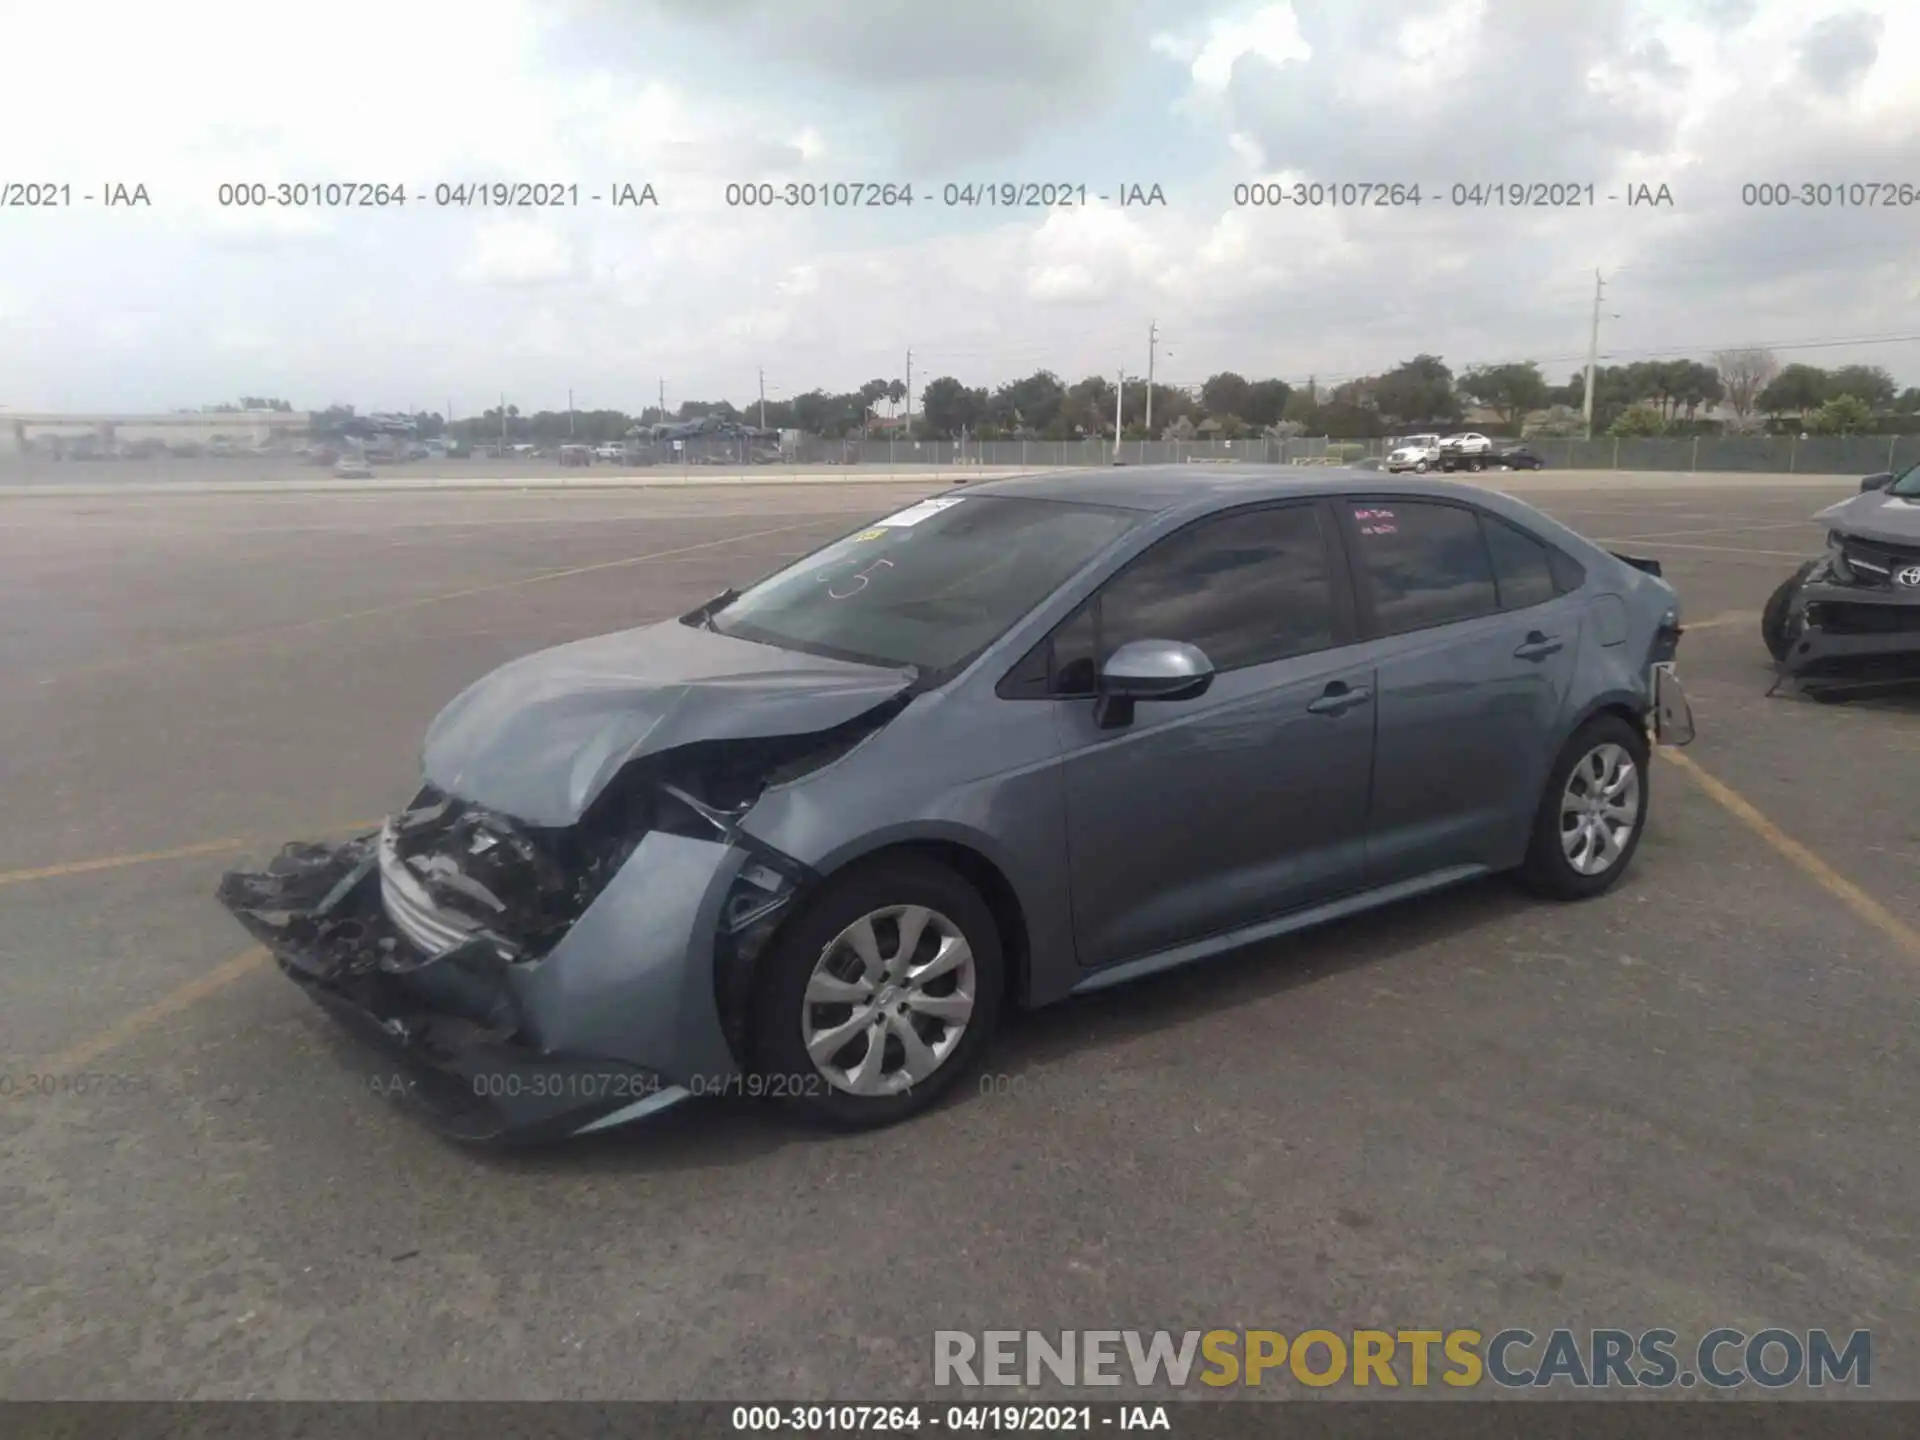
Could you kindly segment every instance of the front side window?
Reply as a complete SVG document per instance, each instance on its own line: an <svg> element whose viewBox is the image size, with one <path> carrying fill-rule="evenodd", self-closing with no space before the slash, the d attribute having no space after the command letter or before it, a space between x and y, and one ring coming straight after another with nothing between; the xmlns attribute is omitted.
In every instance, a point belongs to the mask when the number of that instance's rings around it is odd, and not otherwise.
<svg viewBox="0 0 1920 1440"><path fill-rule="evenodd" d="M1217 672L1226 672L1323 649L1334 643L1335 617L1332 570L1317 507L1297 505L1230 514L1200 521L1154 545L1103 586L1096 596L1042 643L1048 655L1020 672L1047 673L1047 692L1064 696L1093 694L1100 664L1124 643L1150 639L1180 641L1200 648Z"/></svg>
<svg viewBox="0 0 1920 1440"><path fill-rule="evenodd" d="M713 613L712 628L738 638L856 662L918 668L923 678L944 673L970 660L1143 517L1127 510L1009 496L969 495L928 499L825 548L762 581Z"/></svg>
<svg viewBox="0 0 1920 1440"><path fill-rule="evenodd" d="M1916 462L1887 486L1887 493L1902 498L1920 499L1920 462Z"/></svg>
<svg viewBox="0 0 1920 1440"><path fill-rule="evenodd" d="M1356 575L1370 593L1378 634L1396 635L1495 613L1501 608L1487 547L1475 512L1457 505L1390 499L1343 502L1350 523Z"/></svg>

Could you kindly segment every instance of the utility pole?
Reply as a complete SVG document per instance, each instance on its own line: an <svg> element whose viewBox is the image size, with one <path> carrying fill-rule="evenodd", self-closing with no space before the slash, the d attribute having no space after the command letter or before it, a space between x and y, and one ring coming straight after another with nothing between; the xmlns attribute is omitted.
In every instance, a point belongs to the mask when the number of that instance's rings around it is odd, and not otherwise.
<svg viewBox="0 0 1920 1440"><path fill-rule="evenodd" d="M911 441L912 431L912 353L910 348L906 351L905 372L905 429L907 437Z"/></svg>
<svg viewBox="0 0 1920 1440"><path fill-rule="evenodd" d="M765 399L764 368L762 367L758 370L759 384L759 428L765 430Z"/></svg>
<svg viewBox="0 0 1920 1440"><path fill-rule="evenodd" d="M501 438L501 446L503 459L508 448L508 428L506 399L503 391L500 398Z"/></svg>
<svg viewBox="0 0 1920 1440"><path fill-rule="evenodd" d="M660 421L665 424L667 417L664 401L664 378L660 378L659 382L658 397L658 407L660 414Z"/></svg>
<svg viewBox="0 0 1920 1440"><path fill-rule="evenodd" d="M1147 371L1147 387L1145 421L1145 427L1148 440L1153 439L1152 422L1152 411L1154 366L1157 335L1157 324L1150 321L1149 344L1149 363Z"/></svg>
<svg viewBox="0 0 1920 1440"><path fill-rule="evenodd" d="M569 439L573 439L575 434L574 417L574 398L572 389L570 387L568 394Z"/></svg>
<svg viewBox="0 0 1920 1440"><path fill-rule="evenodd" d="M1598 336L1604 283L1597 268L1595 274L1595 288L1588 355L1585 376L1584 417L1586 438L1591 441L1593 428L1593 418L1598 348Z"/></svg>
<svg viewBox="0 0 1920 1440"><path fill-rule="evenodd" d="M1120 449L1122 433L1123 398L1124 392L1124 367L1122 367L1118 375L1116 390L1116 430L1113 463L1120 464Z"/></svg>

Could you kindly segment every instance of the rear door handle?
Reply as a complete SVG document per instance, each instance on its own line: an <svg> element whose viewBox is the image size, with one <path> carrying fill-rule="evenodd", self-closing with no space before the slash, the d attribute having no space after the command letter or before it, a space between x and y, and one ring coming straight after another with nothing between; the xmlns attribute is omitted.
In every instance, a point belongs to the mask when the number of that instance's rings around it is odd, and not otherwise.
<svg viewBox="0 0 1920 1440"><path fill-rule="evenodd" d="M1529 660L1543 659L1563 649L1565 644L1556 637L1547 636L1536 630L1530 633L1525 641L1513 652L1516 657Z"/></svg>
<svg viewBox="0 0 1920 1440"><path fill-rule="evenodd" d="M1371 689L1365 686L1349 687L1343 682L1336 681L1329 685L1323 694L1308 704L1306 708L1310 714L1339 715L1353 708L1369 702L1371 698Z"/></svg>

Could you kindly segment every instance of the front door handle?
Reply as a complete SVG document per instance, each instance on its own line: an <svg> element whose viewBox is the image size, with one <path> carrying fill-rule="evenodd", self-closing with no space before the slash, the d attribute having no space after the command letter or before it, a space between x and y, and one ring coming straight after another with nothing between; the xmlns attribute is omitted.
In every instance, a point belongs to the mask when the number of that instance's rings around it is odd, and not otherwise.
<svg viewBox="0 0 1920 1440"><path fill-rule="evenodd" d="M1564 643L1556 637L1548 636L1537 630L1529 633L1525 641L1513 652L1516 657L1529 660L1541 660L1564 649Z"/></svg>
<svg viewBox="0 0 1920 1440"><path fill-rule="evenodd" d="M1371 698L1371 689L1365 686L1351 687L1343 682L1335 681L1328 685L1322 695L1308 704L1306 708L1309 713L1338 716L1357 706L1368 703Z"/></svg>

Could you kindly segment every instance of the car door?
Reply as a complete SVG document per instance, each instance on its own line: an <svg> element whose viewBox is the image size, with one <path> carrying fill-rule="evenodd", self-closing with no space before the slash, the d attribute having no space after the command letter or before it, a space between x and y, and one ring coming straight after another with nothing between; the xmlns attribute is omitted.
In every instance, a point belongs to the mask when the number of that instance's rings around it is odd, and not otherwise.
<svg viewBox="0 0 1920 1440"><path fill-rule="evenodd" d="M1345 650L1353 622L1351 593L1329 506L1312 501L1249 508L1203 519L1159 541L1108 581L1053 637L1050 662L1061 734L1075 943L1082 965L1105 966L1250 923L1359 886L1364 870L1366 802L1373 741L1372 674ZM1189 700L1140 703L1124 729L1100 729L1093 698L1098 665L1121 644L1144 638L1190 642L1207 654L1217 673L1207 693Z"/></svg>
<svg viewBox="0 0 1920 1440"><path fill-rule="evenodd" d="M1353 570L1364 654L1376 668L1377 728L1373 786L1367 830L1367 883L1381 887L1465 864L1500 869L1520 862L1546 775L1561 740L1561 719L1580 636L1581 613L1546 542L1476 507L1451 501L1362 496L1337 507Z"/></svg>

